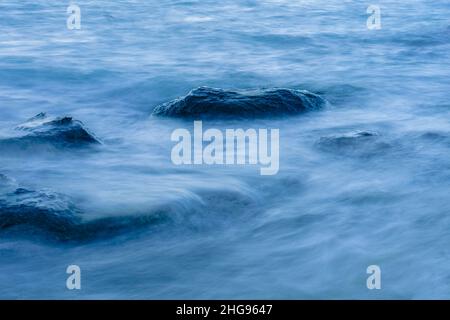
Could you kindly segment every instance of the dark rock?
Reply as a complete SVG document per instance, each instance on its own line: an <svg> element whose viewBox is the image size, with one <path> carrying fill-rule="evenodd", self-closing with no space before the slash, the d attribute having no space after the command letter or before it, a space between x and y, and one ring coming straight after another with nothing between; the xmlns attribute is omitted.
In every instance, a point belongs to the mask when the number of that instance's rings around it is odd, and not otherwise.
<svg viewBox="0 0 450 320"><path fill-rule="evenodd" d="M74 204L65 196L48 190L35 191L17 187L14 191L0 194L0 230L3 230L19 226L26 226L36 228L44 231L60 239L68 239L76 232L81 220L79 213Z"/></svg>
<svg viewBox="0 0 450 320"><path fill-rule="evenodd" d="M17 141L41 143L49 143L55 145L72 147L77 146L93 144L100 144L99 140L85 128L81 121L75 120L70 117L65 117L51 118L47 117L45 113L41 113L15 128L25 134L12 138Z"/></svg>
<svg viewBox="0 0 450 320"><path fill-rule="evenodd" d="M201 87L193 90L185 96L159 106L154 109L153 115L158 116L185 118L259 118L272 116L293 115L312 110L319 110L327 104L326 100L317 95L307 91L281 88L257 90L244 90L234 91L205 87Z"/></svg>

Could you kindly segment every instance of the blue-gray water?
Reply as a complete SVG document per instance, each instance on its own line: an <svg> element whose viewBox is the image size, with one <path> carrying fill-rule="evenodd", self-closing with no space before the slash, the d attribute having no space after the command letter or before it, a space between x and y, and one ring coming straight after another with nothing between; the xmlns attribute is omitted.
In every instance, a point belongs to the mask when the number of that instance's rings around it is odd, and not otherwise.
<svg viewBox="0 0 450 320"><path fill-rule="evenodd" d="M82 239L65 239L39 222L0 229L0 298L433 298L450 298L450 92L449 88L450 8L447 0L380 1L382 29L369 31L366 26L368 3L363 1L315 0L132 1L76 0L81 9L81 30L68 30L66 25L68 1L0 1L0 135L3 139L17 134L14 126L43 111L53 116L70 115L79 120L103 142L100 146L85 150L33 146L23 149L6 144L0 151L0 173L5 181L0 200L17 187L44 192L62 194L75 204L87 228ZM280 172L274 176L260 176L258 166L176 166L172 164L170 134L174 128L191 127L193 122L150 117L153 107L183 95L199 85L229 89L284 87L309 90L325 97L331 104L322 111L274 119L207 121L203 125L216 128L280 128ZM66 290L66 268L73 263L82 269L82 290ZM366 289L366 268L374 263L382 269L382 290ZM30 202L39 206L39 198Z"/></svg>

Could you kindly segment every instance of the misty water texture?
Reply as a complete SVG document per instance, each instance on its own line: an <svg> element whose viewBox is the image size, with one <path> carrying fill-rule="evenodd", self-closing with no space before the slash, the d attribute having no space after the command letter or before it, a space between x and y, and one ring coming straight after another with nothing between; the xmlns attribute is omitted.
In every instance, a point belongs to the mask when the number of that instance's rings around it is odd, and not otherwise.
<svg viewBox="0 0 450 320"><path fill-rule="evenodd" d="M0 298L145 298L450 298L450 92L449 88L450 8L447 1L331 1L313 0L136 1L76 0L81 9L81 30L66 29L68 1L0 1ZM258 166L174 166L170 160L172 130L193 127L192 119L151 116L155 108L202 86L227 90L285 88L314 92L329 102L323 109L293 115L204 120L204 128L280 128L280 172L274 176L260 176ZM66 290L66 268L73 263L82 269L82 290ZM382 271L382 290L366 289L366 266L378 264ZM381 6L382 30L368 30L366 9L371 3Z"/></svg>

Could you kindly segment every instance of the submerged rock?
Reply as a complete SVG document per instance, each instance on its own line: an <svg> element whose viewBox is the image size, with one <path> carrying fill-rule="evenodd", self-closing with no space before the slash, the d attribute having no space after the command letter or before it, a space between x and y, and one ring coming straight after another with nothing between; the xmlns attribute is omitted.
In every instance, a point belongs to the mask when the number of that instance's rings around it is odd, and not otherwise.
<svg viewBox="0 0 450 320"><path fill-rule="evenodd" d="M22 133L17 137L6 139L13 142L32 143L47 143L60 146L71 147L93 144L99 144L100 142L96 137L85 128L82 122L67 116L63 117L49 118L45 113L41 113L15 128Z"/></svg>
<svg viewBox="0 0 450 320"><path fill-rule="evenodd" d="M13 179L11 179L3 174L0 174L0 194L12 191L17 187L17 185Z"/></svg>
<svg viewBox="0 0 450 320"><path fill-rule="evenodd" d="M383 141L380 141L380 136L377 132L367 131L356 131L340 135L334 136L321 137L317 143L319 148L324 151L335 153L338 155L361 156L373 156L391 147L391 145Z"/></svg>
<svg viewBox="0 0 450 320"><path fill-rule="evenodd" d="M447 132L433 131L429 131L424 133L419 136L420 138L432 143L439 143L447 145L450 145L450 134Z"/></svg>
<svg viewBox="0 0 450 320"><path fill-rule="evenodd" d="M158 116L185 118L219 118L223 117L242 118L255 118L286 115L293 115L312 110L316 110L324 107L327 103L325 99L313 93L303 90L286 89L282 88L255 90L244 90L234 91L205 87L201 87L191 91L185 96L159 106L154 109L153 115Z"/></svg>
<svg viewBox="0 0 450 320"><path fill-rule="evenodd" d="M65 196L48 190L35 191L17 187L14 191L0 194L0 230L3 230L19 226L25 226L37 228L45 231L55 236L59 239L70 239L76 231L81 219L78 215L79 213L74 204Z"/></svg>
<svg viewBox="0 0 450 320"><path fill-rule="evenodd" d="M328 144L338 146L345 146L365 141L372 140L380 135L376 132L366 131L356 131L354 132L346 133L341 135L337 135L324 137L321 137L319 141L320 144Z"/></svg>

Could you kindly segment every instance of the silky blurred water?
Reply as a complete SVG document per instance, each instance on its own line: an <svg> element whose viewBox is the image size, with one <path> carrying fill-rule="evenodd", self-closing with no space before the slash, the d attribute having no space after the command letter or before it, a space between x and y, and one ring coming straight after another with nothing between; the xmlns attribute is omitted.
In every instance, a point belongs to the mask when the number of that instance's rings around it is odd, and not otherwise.
<svg viewBox="0 0 450 320"><path fill-rule="evenodd" d="M39 152L0 152L0 173L33 190L48 189L68 195L82 211L85 219L115 217L163 215L167 222L139 225L120 234L78 243L55 241L33 232L0 233L0 298L146 298L334 298L450 298L450 92L449 88L450 8L447 0L377 1L381 9L382 29L368 30L366 24L368 3L361 1L284 0L162 1L127 0L117 1L75 1L81 9L81 30L67 30L66 23L68 2L0 0L0 136L8 137L17 124L43 111L56 116L68 114L82 121L104 143L94 151L46 150ZM170 157L170 133L176 128L192 128L192 121L162 119L149 116L155 106L183 95L198 85L232 89L284 87L309 90L325 97L331 104L325 110L283 119L204 121L205 128L280 128L280 172L274 176L260 176L258 166L173 166ZM65 287L67 265L78 264L82 271L82 291L69 291ZM366 268L374 263L382 269L382 290L366 289ZM357 131L376 132L376 136L355 138Z"/></svg>

